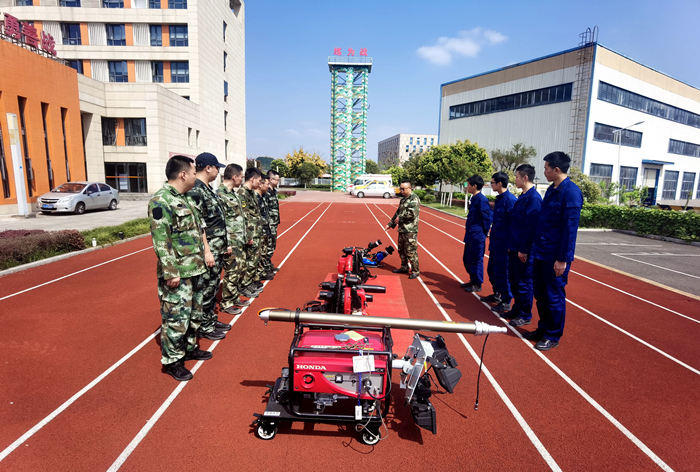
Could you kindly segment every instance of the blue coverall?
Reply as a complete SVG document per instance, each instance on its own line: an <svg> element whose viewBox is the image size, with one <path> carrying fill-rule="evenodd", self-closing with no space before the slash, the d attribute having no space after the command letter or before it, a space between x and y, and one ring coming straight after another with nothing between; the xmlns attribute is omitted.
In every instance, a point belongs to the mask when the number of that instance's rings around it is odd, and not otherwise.
<svg viewBox="0 0 700 472"><path fill-rule="evenodd" d="M538 329L545 339L558 342L563 333L566 310L566 297L565 288L571 263L574 258L576 239L583 199L580 189L567 176L556 189L552 184L547 190L543 200L532 251L534 260L533 271L534 293L540 318ZM566 262L565 272L559 277L555 276L554 261Z"/></svg>
<svg viewBox="0 0 700 472"><path fill-rule="evenodd" d="M516 201L516 197L507 190L497 196L493 212L493 221L489 238L489 260L487 268L488 277L495 293L499 293L503 303L510 303L512 296L508 276L508 249L510 232L511 216L511 212Z"/></svg>
<svg viewBox="0 0 700 472"><path fill-rule="evenodd" d="M515 301L510 314L528 320L532 318L533 290L533 266L532 247L542 203L542 198L533 185L531 189L519 196L511 212L511 218L509 248L509 270L508 274L512 293ZM525 263L521 262L518 256L519 252L529 255Z"/></svg>
<svg viewBox="0 0 700 472"><path fill-rule="evenodd" d="M471 284L481 285L483 282L483 258L485 251L485 241L491 225L492 217L492 212L487 198L480 191L471 198L465 228L463 261L465 268L469 275Z"/></svg>

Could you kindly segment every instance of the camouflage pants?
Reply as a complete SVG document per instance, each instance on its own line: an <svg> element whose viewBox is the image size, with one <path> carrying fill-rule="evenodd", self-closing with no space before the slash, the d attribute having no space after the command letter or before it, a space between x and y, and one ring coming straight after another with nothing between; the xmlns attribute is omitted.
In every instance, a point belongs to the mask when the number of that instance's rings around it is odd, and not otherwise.
<svg viewBox="0 0 700 472"><path fill-rule="evenodd" d="M252 238L254 244L245 246L245 264L242 269L244 273L241 282L240 287L243 288L247 287L254 282L259 281L258 272L260 257L260 247L262 238L257 236Z"/></svg>
<svg viewBox="0 0 700 472"><path fill-rule="evenodd" d="M408 270L409 268L409 262L413 273L419 273L419 264L417 251L418 247L417 232L415 233L399 233L398 240L398 250L401 261L401 268Z"/></svg>
<svg viewBox="0 0 700 472"><path fill-rule="evenodd" d="M260 261L258 270L259 278L262 278L265 274L271 270L271 264L267 256L269 249L270 239L270 235L264 235L261 242L260 253Z"/></svg>
<svg viewBox="0 0 700 472"><path fill-rule="evenodd" d="M277 225L270 225L271 234L268 241L267 251L266 255L269 265L268 269L272 269L274 266L271 261L271 257L272 258L276 249L277 235Z"/></svg>
<svg viewBox="0 0 700 472"><path fill-rule="evenodd" d="M161 335L162 364L166 365L176 362L184 357L186 352L190 352L197 348L196 335L203 317L202 308L202 275L189 278L182 278L177 288L169 288L163 278L158 280L158 292L161 303L162 326Z"/></svg>
<svg viewBox="0 0 700 472"><path fill-rule="evenodd" d="M204 333L210 333L214 331L214 325L218 318L215 312L216 302L216 296L218 292L224 260L226 248L226 239L218 237L212 237L209 245L215 261L214 266L210 267L206 267L207 271L202 276L203 308L204 316L199 330Z"/></svg>
<svg viewBox="0 0 700 472"><path fill-rule="evenodd" d="M233 306L239 299L239 292L243 287L242 283L245 269L245 251L244 247L233 246L233 254L224 256L224 273L222 297L220 307L222 310Z"/></svg>

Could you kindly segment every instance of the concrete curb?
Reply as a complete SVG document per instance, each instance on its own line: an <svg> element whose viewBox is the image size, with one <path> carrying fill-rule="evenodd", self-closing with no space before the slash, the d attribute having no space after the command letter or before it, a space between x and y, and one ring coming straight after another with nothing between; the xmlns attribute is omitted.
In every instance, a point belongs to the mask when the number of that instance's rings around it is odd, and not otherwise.
<svg viewBox="0 0 700 472"><path fill-rule="evenodd" d="M0 277L1 277L25 270L76 256L90 252L125 243L148 236L148 233L143 235L132 237L109 244L83 249L85 250L76 251L52 257L29 263L7 269L0 272Z"/></svg>

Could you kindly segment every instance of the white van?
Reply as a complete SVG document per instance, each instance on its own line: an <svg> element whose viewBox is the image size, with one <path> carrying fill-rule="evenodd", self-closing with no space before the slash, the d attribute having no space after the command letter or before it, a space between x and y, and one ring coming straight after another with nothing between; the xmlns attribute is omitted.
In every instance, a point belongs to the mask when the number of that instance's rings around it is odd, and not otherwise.
<svg viewBox="0 0 700 472"><path fill-rule="evenodd" d="M353 183L348 186L347 191L351 193L355 188L360 187L367 186L373 182L385 182L389 187L393 187L392 177L391 174L364 174L357 177Z"/></svg>

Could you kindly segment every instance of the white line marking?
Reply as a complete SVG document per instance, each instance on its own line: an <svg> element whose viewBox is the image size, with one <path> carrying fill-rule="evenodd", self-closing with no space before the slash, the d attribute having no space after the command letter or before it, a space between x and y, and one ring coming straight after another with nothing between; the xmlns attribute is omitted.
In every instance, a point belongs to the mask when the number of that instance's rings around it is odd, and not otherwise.
<svg viewBox="0 0 700 472"><path fill-rule="evenodd" d="M320 203L319 205L310 211L290 227L283 232L279 235L277 237L278 239L286 233L303 220L311 213L317 209L317 208L323 204L324 203Z"/></svg>
<svg viewBox="0 0 700 472"><path fill-rule="evenodd" d="M546 462L553 471L561 471L561 469L515 406L484 364L483 371L499 396L514 417L529 439ZM423 281L420 275L418 279L423 287L445 319L451 322L452 320ZM480 358L460 332L458 336L478 366L480 363ZM379 225L384 229L374 213L367 207L370 212ZM393 244L396 244L391 236L385 231ZM386 214L380 209L382 213Z"/></svg>
<svg viewBox="0 0 700 472"><path fill-rule="evenodd" d="M637 247L664 247L661 245L636 244L626 243L615 243L607 242L593 243L577 242L577 247L578 245L601 246L614 246Z"/></svg>
<svg viewBox="0 0 700 472"><path fill-rule="evenodd" d="M533 345L523 338L519 331L510 326L508 322L497 316L489 309L489 312L502 322L527 345L529 349L537 355L590 404L619 430L643 452L659 466L662 470L669 471L673 470L664 462L640 440L589 395L561 370L539 351L535 349ZM462 283L464 282L452 272L420 243L419 246L444 268L457 282ZM478 299L477 293L472 293ZM488 306L486 303L481 304Z"/></svg>
<svg viewBox="0 0 700 472"><path fill-rule="evenodd" d="M625 255L626 256L669 256L692 257L700 257L700 254L683 254L655 252L643 252L639 253L612 253L612 255L619 256Z"/></svg>
<svg viewBox="0 0 700 472"><path fill-rule="evenodd" d="M460 227L464 229L465 227L465 225L464 224L460 224L445 218L437 215L437 214L426 210L425 213L427 214L435 217L448 222L455 225Z"/></svg>
<svg viewBox="0 0 700 472"><path fill-rule="evenodd" d="M633 259L629 257L618 254L613 254L611 255L625 259L650 266L668 271L683 275L694 278L700 279L700 276L693 275L667 268L657 265L646 262Z"/></svg>
<svg viewBox="0 0 700 472"><path fill-rule="evenodd" d="M173 402L188 383L188 381L179 384L154 414L131 442L127 446L110 467L107 472L116 472L124 463L157 422L163 414ZM281 268L291 255L314 227L331 206L332 201L328 206L287 255L279 266ZM241 313L232 320L231 324L234 324L252 304L247 307L244 307ZM192 371L193 375L204 361L199 361ZM220 341L215 341L212 345L209 350L213 351ZM263 283L266 285L268 281Z"/></svg>

